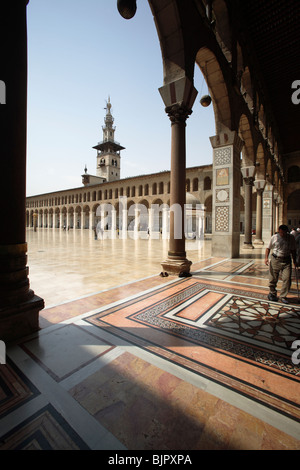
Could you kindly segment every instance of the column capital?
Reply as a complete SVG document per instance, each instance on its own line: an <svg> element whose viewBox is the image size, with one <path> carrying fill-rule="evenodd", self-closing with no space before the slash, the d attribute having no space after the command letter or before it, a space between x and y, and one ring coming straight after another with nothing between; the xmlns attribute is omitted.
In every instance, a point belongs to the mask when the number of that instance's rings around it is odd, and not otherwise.
<svg viewBox="0 0 300 470"><path fill-rule="evenodd" d="M181 105L176 103L176 104L170 106L165 108L165 110L168 115L171 122L172 123L181 122L185 122L188 118L191 113L192 113L192 109L185 107L187 106Z"/></svg>
<svg viewBox="0 0 300 470"><path fill-rule="evenodd" d="M213 136L210 137L210 141L213 148L215 149L217 148L231 145L235 147L239 153L241 151L244 144L245 143L241 140L236 131L232 131L228 129L226 132L222 132L217 135Z"/></svg>
<svg viewBox="0 0 300 470"><path fill-rule="evenodd" d="M253 186L254 182L256 167L254 166L250 166L248 167L242 167L241 170L243 177L243 179L246 185L250 185Z"/></svg>
<svg viewBox="0 0 300 470"><path fill-rule="evenodd" d="M244 180L245 185L253 186L254 184L254 178L252 177L243 177L243 182Z"/></svg>
<svg viewBox="0 0 300 470"><path fill-rule="evenodd" d="M180 115L180 120L187 119L188 115L192 113L192 108L195 100L198 93L194 87L192 82L185 76L181 78L165 85L158 89L160 93L166 108L165 109L171 120L175 115L177 120Z"/></svg>
<svg viewBox="0 0 300 470"><path fill-rule="evenodd" d="M257 191L261 191L261 193L264 189L266 184L266 181L264 180L255 180L254 183L255 187Z"/></svg>

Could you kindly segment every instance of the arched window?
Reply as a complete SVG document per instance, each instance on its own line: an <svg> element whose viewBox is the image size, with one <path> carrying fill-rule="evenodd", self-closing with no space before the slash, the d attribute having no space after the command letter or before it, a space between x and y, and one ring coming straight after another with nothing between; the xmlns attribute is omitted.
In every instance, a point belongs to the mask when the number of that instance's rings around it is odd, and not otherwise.
<svg viewBox="0 0 300 470"><path fill-rule="evenodd" d="M288 183L295 182L300 182L300 169L298 166L294 165L295 166L291 166L288 170Z"/></svg>
<svg viewBox="0 0 300 470"><path fill-rule="evenodd" d="M191 190L195 191L198 191L198 178L194 178L193 181L193 189Z"/></svg>
<svg viewBox="0 0 300 470"><path fill-rule="evenodd" d="M204 182L204 190L210 190L211 188L211 181L210 177L206 176L208 177L205 177Z"/></svg>

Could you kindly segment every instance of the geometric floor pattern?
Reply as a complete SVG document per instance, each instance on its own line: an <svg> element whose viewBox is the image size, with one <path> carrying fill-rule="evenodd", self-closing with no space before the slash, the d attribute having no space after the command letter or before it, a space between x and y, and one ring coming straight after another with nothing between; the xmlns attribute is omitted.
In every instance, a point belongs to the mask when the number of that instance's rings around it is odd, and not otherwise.
<svg viewBox="0 0 300 470"><path fill-rule="evenodd" d="M300 335L300 309L294 306L279 305L272 302L266 302L265 297L254 289L245 292L244 287L234 287L210 281L189 279L181 280L147 294L92 315L84 320L109 332L197 373L245 394L285 414L291 415L300 422L300 398L298 394L300 381L300 366L293 363L291 358L293 351L291 347L293 343ZM271 387L274 371L278 382ZM283 384L288 396L283 390Z"/></svg>
<svg viewBox="0 0 300 470"><path fill-rule="evenodd" d="M47 309L41 314L49 321L40 331L7 347L7 363L0 366L0 449L60 449L91 449L116 451L121 455L124 450L169 450L264 449L300 449L300 365L294 359L294 345L300 338L300 312L294 284L288 298L293 302L287 305L267 301L266 267L262 263L246 260L219 260L208 258L195 265L193 275L189 278L151 276L139 282L114 288Z"/></svg>
<svg viewBox="0 0 300 470"><path fill-rule="evenodd" d="M2 443L1 450L89 450L88 446L83 442L80 438L62 417L50 404L37 412L18 426L12 431L1 437Z"/></svg>

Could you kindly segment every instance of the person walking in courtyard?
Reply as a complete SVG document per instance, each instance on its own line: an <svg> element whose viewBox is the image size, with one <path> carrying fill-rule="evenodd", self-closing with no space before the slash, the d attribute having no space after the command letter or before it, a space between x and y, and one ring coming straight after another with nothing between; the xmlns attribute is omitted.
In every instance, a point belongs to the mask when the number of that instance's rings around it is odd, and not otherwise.
<svg viewBox="0 0 300 470"><path fill-rule="evenodd" d="M276 288L279 275L281 272L282 280L282 285L280 293L279 301L288 304L287 295L289 291L291 283L292 266L291 261L291 255L292 257L296 268L296 245L294 236L288 233L288 227L285 225L280 225L277 233L271 237L270 241L265 253L265 264L269 266L269 291L268 299L271 301L278 301ZM269 255L272 249L272 255L269 261Z"/></svg>

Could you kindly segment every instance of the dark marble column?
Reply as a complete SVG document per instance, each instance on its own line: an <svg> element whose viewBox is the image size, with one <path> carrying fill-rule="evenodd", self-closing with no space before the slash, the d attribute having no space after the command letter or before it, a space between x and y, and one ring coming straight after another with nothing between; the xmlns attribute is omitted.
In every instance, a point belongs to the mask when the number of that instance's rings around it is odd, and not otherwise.
<svg viewBox="0 0 300 470"><path fill-rule="evenodd" d="M262 212L263 206L262 202L263 198L263 193L265 185L265 180L255 180L254 184L256 188L257 195L256 206L256 234L254 242L254 244L260 245L264 244L263 240L262 239Z"/></svg>
<svg viewBox="0 0 300 470"><path fill-rule="evenodd" d="M184 227L186 192L186 120L192 112L192 108L197 92L187 77L184 77L161 88L160 91L166 107L166 112L171 120L171 162L170 185L170 233L168 257L162 264L163 271L173 274L177 274L181 273L188 274L192 263L186 257Z"/></svg>
<svg viewBox="0 0 300 470"><path fill-rule="evenodd" d="M245 167L241 169L243 176L244 181L245 203L245 225L244 248L248 248L253 249L252 238L252 188L254 184L255 166L251 167Z"/></svg>
<svg viewBox="0 0 300 470"><path fill-rule="evenodd" d="M0 79L5 83L6 91L6 103L0 106L0 121L1 131L0 148L2 172L2 182L0 186L0 201L2 224L0 235L0 339L10 341L38 329L38 313L44 306L43 300L35 296L29 285L27 261L26 226L26 154L27 110L27 37L26 10L27 0L6 0L1 3L1 15L6 27L0 29L0 36L2 47Z"/></svg>

